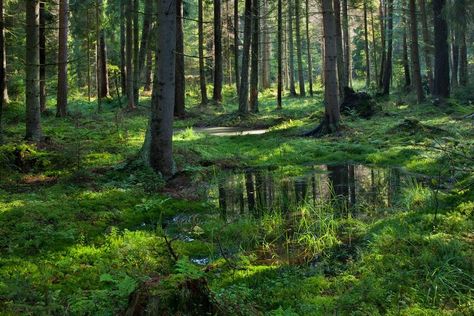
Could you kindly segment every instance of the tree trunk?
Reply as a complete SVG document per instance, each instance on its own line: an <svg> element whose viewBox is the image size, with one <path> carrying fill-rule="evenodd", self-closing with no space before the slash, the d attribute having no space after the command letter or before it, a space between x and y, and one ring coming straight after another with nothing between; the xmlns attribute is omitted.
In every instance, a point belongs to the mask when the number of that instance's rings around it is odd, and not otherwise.
<svg viewBox="0 0 474 316"><path fill-rule="evenodd" d="M311 46L311 42L309 28L309 23L310 25L309 18L309 0L305 0L306 22L306 33L307 49L308 69L309 88L309 92L312 97L314 95L313 84L313 67L312 63Z"/></svg>
<svg viewBox="0 0 474 316"><path fill-rule="evenodd" d="M459 46L457 42L458 41L457 37L453 36L451 47L452 51L452 58L451 79L451 83L453 88L457 87L459 83L458 79L458 75L460 56L460 51Z"/></svg>
<svg viewBox="0 0 474 316"><path fill-rule="evenodd" d="M405 79L405 84L404 88L408 91L410 90L411 86L411 78L409 62L408 53L407 32L408 25L407 22L406 0L402 0L402 13L403 35L403 64Z"/></svg>
<svg viewBox="0 0 474 316"><path fill-rule="evenodd" d="M291 96L295 96L297 95L295 85L295 81L294 74L295 76L294 57L294 53L293 30L293 1L295 0L288 0L288 40L289 44L288 48L289 52L289 76L290 90L290 94Z"/></svg>
<svg viewBox="0 0 474 316"><path fill-rule="evenodd" d="M151 49L148 49L146 60L145 74L144 91L151 91L152 79L152 78L153 58Z"/></svg>
<svg viewBox="0 0 474 316"><path fill-rule="evenodd" d="M372 39L373 56L374 74L374 78L377 84L377 79L376 79L379 73L378 72L378 66L377 49L377 45L375 33L375 29L373 13L373 9L372 6L370 10L371 15L371 19Z"/></svg>
<svg viewBox="0 0 474 316"><path fill-rule="evenodd" d="M128 109L132 110L136 108L134 93L134 84L133 53L133 8L133 0L127 0L126 11L127 24L126 27L126 57L127 89Z"/></svg>
<svg viewBox="0 0 474 316"><path fill-rule="evenodd" d="M40 60L40 111L43 112L46 110L46 36L45 32L46 28L45 13L45 2L41 1L40 4L40 19L39 38Z"/></svg>
<svg viewBox="0 0 474 316"><path fill-rule="evenodd" d="M237 95L239 95L240 85L240 75L239 70L240 72L239 61L239 48L240 44L239 39L240 38L239 33L239 0L234 0L234 18L233 22L234 26L234 72L236 87L236 91ZM203 1L201 0L197 0L201 2Z"/></svg>
<svg viewBox="0 0 474 316"><path fill-rule="evenodd" d="M121 79L121 83L122 95L127 95L127 70L126 66L127 62L126 43L126 23L120 23L120 65ZM128 0L120 0L120 20L125 22L126 18L126 7L125 2Z"/></svg>
<svg viewBox="0 0 474 316"><path fill-rule="evenodd" d="M5 29L4 22L4 4L3 0L0 0L0 91L4 91L5 81L5 73L6 73L4 65L5 56L4 51L2 48L5 46L4 27ZM4 105L4 101L2 97L0 100L0 144L2 143L3 133L2 117Z"/></svg>
<svg viewBox="0 0 474 316"><path fill-rule="evenodd" d="M105 30L101 28L100 33L99 46L99 50L100 58L99 56L100 83L99 88L100 98L106 98L110 96L108 68L107 63L108 58L107 53L107 47L105 37Z"/></svg>
<svg viewBox="0 0 474 316"><path fill-rule="evenodd" d="M173 0L159 0L157 2L158 22L158 38L156 50L156 70L155 79L153 85L153 91L151 107L151 115L149 137L149 144L145 141L145 152L149 152L149 161L150 165L155 171L160 173L166 179L170 178L174 173L173 148L172 144L173 126L173 110L175 102L175 69L176 29L176 6Z"/></svg>
<svg viewBox="0 0 474 316"><path fill-rule="evenodd" d="M199 65L200 81L201 101L201 105L206 105L208 102L206 82L205 68L204 57L204 41L203 18L203 0L198 0L198 43Z"/></svg>
<svg viewBox="0 0 474 316"><path fill-rule="evenodd" d="M461 86L467 86L469 80L468 75L468 65L467 52L466 37L466 33L462 32L460 38L461 43L460 50L460 62L459 81Z"/></svg>
<svg viewBox="0 0 474 316"><path fill-rule="evenodd" d="M366 89L370 88L371 80L370 58L369 51L368 25L367 10L367 2L368 1L364 0L363 6L364 22L364 49L365 53L366 69Z"/></svg>
<svg viewBox="0 0 474 316"><path fill-rule="evenodd" d="M220 104L222 101L222 95L223 73L222 46L222 33L221 10L221 0L215 0L214 3L214 81L213 100L216 104Z"/></svg>
<svg viewBox="0 0 474 316"><path fill-rule="evenodd" d="M448 26L443 12L446 4L446 0L433 0L432 4L433 6L434 19L435 49L435 67L434 86L433 95L442 98L448 98L450 95L449 49L448 42Z"/></svg>
<svg viewBox="0 0 474 316"><path fill-rule="evenodd" d="M262 58L261 81L261 88L266 89L270 88L270 72L271 68L270 63L271 48L270 35L268 23L269 14L268 1L270 0L264 0L262 5L263 11L261 20L262 28Z"/></svg>
<svg viewBox="0 0 474 316"><path fill-rule="evenodd" d="M419 53L418 32L418 25L417 18L416 5L415 0L409 0L410 17L411 27L411 55L413 75L413 85L415 89L417 97L417 102L420 103L424 100L424 95L421 76L421 70Z"/></svg>
<svg viewBox="0 0 474 316"><path fill-rule="evenodd" d="M277 53L277 64L278 72L277 77L278 75L277 100L277 109L282 109L282 104L283 82L283 67L282 62L283 45L282 41L283 33L283 16L282 0L278 0L278 4L277 23L278 23L277 30L277 46L278 44Z"/></svg>
<svg viewBox="0 0 474 316"><path fill-rule="evenodd" d="M138 61L138 67L139 87L144 84L145 70L146 61L148 53L150 52L149 47L150 36L152 24L153 14L153 0L145 0L144 13L141 38L140 45Z"/></svg>
<svg viewBox="0 0 474 316"><path fill-rule="evenodd" d="M185 115L185 79L184 50L184 46L183 13L183 0L175 0L176 4L176 50L175 57L176 55L175 70L175 100L174 113L175 117L183 118Z"/></svg>
<svg viewBox="0 0 474 316"><path fill-rule="evenodd" d="M259 22L259 14L260 0L252 0L252 32L251 63L250 86L250 95L249 108L250 112L254 113L258 113L258 88L259 66L259 35L260 31Z"/></svg>
<svg viewBox="0 0 474 316"><path fill-rule="evenodd" d="M26 83L26 139L32 141L38 142L41 138L40 110L39 71L39 4L39 0L25 0L26 18L26 57L25 61Z"/></svg>
<svg viewBox="0 0 474 316"><path fill-rule="evenodd" d="M303 68L302 53L303 49L301 37L301 16L300 12L301 10L301 5L300 0L295 0L295 26L296 38L297 58L298 74L300 97L306 97L305 88L305 84Z"/></svg>
<svg viewBox="0 0 474 316"><path fill-rule="evenodd" d="M59 0L59 32L58 41L59 39L58 48L58 76L57 99L57 111L56 115L59 117L65 117L67 114L68 92L68 74L67 70L68 62L68 47L67 43L68 35L68 0Z"/></svg>
<svg viewBox="0 0 474 316"><path fill-rule="evenodd" d="M317 136L337 131L339 127L340 114L339 107L339 91L338 84L337 61L337 42L336 30L335 11L333 8L333 0L322 0L323 28L324 38L325 56L324 63L325 67L324 74L324 86L325 108L325 116L322 123L314 130L306 134L308 136Z"/></svg>
<svg viewBox="0 0 474 316"><path fill-rule="evenodd" d="M348 5L348 0L342 0L342 27L344 43L344 72L345 78L344 82L346 82L348 86L351 86L351 56L350 37L349 28Z"/></svg>
<svg viewBox="0 0 474 316"><path fill-rule="evenodd" d="M346 77L344 73L345 68L344 63L344 57L342 41L341 17L340 0L334 0L333 7L335 20L336 30L336 38L337 60L337 64L336 68L338 74L339 90L339 96L342 98L344 94L344 89L347 85L347 82L344 81Z"/></svg>
<svg viewBox="0 0 474 316"><path fill-rule="evenodd" d="M393 43L393 0L388 0L387 7L387 30L386 34L387 40L387 52L384 69L382 92L383 95L389 95L390 91L390 87L392 74L392 65Z"/></svg>
<svg viewBox="0 0 474 316"><path fill-rule="evenodd" d="M135 105L139 105L139 100L140 92L139 94L140 86L139 51L139 32L140 28L139 21L139 6L140 0L133 0L133 86L134 92L133 90L134 101Z"/></svg>
<svg viewBox="0 0 474 316"><path fill-rule="evenodd" d="M239 111L242 115L248 113L248 105L249 83L249 75L250 53L250 49L252 30L251 31L252 15L252 0L245 0L245 12L244 16L245 20L244 27L244 37L242 59L242 65L241 80L239 98Z"/></svg>
<svg viewBox="0 0 474 316"><path fill-rule="evenodd" d="M386 21L385 0L380 0L379 11L380 32L381 36L380 35L381 43L381 64L378 81L378 86L381 91L383 88L383 77L385 72L384 68L385 68L387 54L386 49Z"/></svg>
<svg viewBox="0 0 474 316"><path fill-rule="evenodd" d="M425 0L419 0L420 11L421 15L422 29L424 45L424 52L425 62L428 80L430 90L432 93L434 86L433 78L432 61L432 50L431 52L432 43L429 30L428 25Z"/></svg>

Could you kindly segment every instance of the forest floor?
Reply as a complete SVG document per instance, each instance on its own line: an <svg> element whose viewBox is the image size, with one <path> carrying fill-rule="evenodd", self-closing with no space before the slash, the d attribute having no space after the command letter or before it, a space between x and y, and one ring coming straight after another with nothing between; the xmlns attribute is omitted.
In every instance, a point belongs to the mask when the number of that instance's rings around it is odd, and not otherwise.
<svg viewBox="0 0 474 316"><path fill-rule="evenodd" d="M315 127L323 115L321 92L310 98L285 98L282 111L275 110L274 91L269 90L261 95L260 113L243 118L235 114L236 104L229 91L222 107L190 107L187 119L176 121L174 141L177 176L167 184L139 163L137 158L147 125L148 106L146 101L136 112L123 112L114 101L105 105L102 113L97 114L94 105L80 100L71 103L71 115L63 120L45 115L42 124L46 140L37 146L23 142L24 117L22 104L14 102L7 107L5 145L0 145L0 314L110 315L145 307L163 313L196 308L186 305L186 298L197 298L196 287L185 287L192 280L201 280L201 293L209 287L209 310L230 315L325 315L330 314L383 315L473 315L474 309L474 122L465 116L474 111L468 96L461 95L442 105L425 104L414 105L410 96L395 95L389 100L379 100L383 110L369 120L344 115L341 133L316 139L301 137L303 133ZM382 171L384 181L398 174L394 169L413 176L393 199L389 192L380 202L382 211L367 201L359 200L350 208L365 216L357 216L347 209L341 215L335 200L307 201L296 188L279 193L282 200L291 191L293 201L280 209L259 209L258 214L228 213L229 205L244 205L240 197L223 198L235 182L258 181L261 172L248 176L248 171L263 170L266 178L277 168L278 174L266 187L266 194L315 168L324 176L333 164L354 166L358 176L372 173ZM261 133L217 135L201 128L232 127L233 131L266 131Z"/></svg>

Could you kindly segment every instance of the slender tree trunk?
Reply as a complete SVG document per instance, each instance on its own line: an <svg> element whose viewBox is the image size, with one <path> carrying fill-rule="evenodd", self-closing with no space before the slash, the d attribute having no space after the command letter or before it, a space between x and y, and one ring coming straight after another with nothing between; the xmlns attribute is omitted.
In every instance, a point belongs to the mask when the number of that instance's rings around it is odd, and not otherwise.
<svg viewBox="0 0 474 316"><path fill-rule="evenodd" d="M339 96L342 98L344 94L344 89L347 85L347 82L345 80L346 77L344 73L345 69L344 60L343 46L342 41L341 16L341 11L340 0L334 0L333 6L335 19L336 31L336 37L337 59L337 68L339 87Z"/></svg>
<svg viewBox="0 0 474 316"><path fill-rule="evenodd" d="M383 86L382 95L389 95L390 91L390 87L392 74L392 65L393 43L393 0L388 0L387 7L387 35L386 33L387 41L387 54L385 62L383 80Z"/></svg>
<svg viewBox="0 0 474 316"><path fill-rule="evenodd" d="M127 62L126 43L126 23L120 23L120 63L121 79L121 83L122 95L127 95L127 70L126 66ZM120 21L126 21L126 4L124 3L128 0L120 0Z"/></svg>
<svg viewBox="0 0 474 316"><path fill-rule="evenodd" d="M4 95L0 96L3 99L4 107L10 102L8 91L7 78L6 74L7 72L7 56L6 47L6 43L4 40L3 46L0 47L3 51L4 58L3 59L3 67L5 70L5 75L2 80L4 80L3 87L2 91L1 89L0 92ZM3 29L3 37L5 40L5 26ZM4 15L4 11L2 14Z"/></svg>
<svg viewBox="0 0 474 316"><path fill-rule="evenodd" d="M262 34L262 58L261 81L261 88L266 89L270 88L270 72L271 68L270 63L271 48L270 35L268 23L268 17L269 13L268 2L270 0L263 0L262 9L263 7L263 12L261 16Z"/></svg>
<svg viewBox="0 0 474 316"><path fill-rule="evenodd" d="M467 52L466 37L466 33L462 32L460 36L461 45L460 48L460 62L459 81L461 86L467 86L469 80L468 75L468 65Z"/></svg>
<svg viewBox="0 0 474 316"><path fill-rule="evenodd" d="M430 32L428 28L428 23L426 9L426 5L425 0L419 0L419 5L420 9L422 26L422 30L424 45L424 52L425 62L428 80L429 87L431 92L433 91L434 87L433 79L432 60L432 53L431 46L432 48L432 43L430 35Z"/></svg>
<svg viewBox="0 0 474 316"><path fill-rule="evenodd" d="M91 102L92 94L92 88L91 61L91 42L90 35L91 34L87 33L86 46L87 51L86 55L87 57L87 63L86 61L87 67L87 82L88 100L89 104ZM90 30L90 17L89 10L87 10L86 13L86 28Z"/></svg>
<svg viewBox="0 0 474 316"><path fill-rule="evenodd" d="M45 2L41 1L40 4L40 27L39 32L40 32L39 36L40 38L39 42L40 56L40 111L43 112L46 110L46 36L45 32L46 28L45 13Z"/></svg>
<svg viewBox="0 0 474 316"><path fill-rule="evenodd" d="M351 57L350 37L349 28L348 5L348 0L342 0L342 27L344 43L344 72L345 78L344 82L346 82L348 86L352 86L351 81L352 81L351 74Z"/></svg>
<svg viewBox="0 0 474 316"><path fill-rule="evenodd" d="M413 75L413 83L417 96L417 100L420 104L424 99L424 95L421 76L421 70L419 53L418 32L418 23L417 18L416 5L415 0L409 0L409 6L411 26L411 55Z"/></svg>
<svg viewBox="0 0 474 316"><path fill-rule="evenodd" d="M127 24L126 27L126 57L127 89L128 109L132 110L136 108L134 93L134 80L133 57L133 22L134 18L133 11L134 7L133 4L133 0L127 0L126 11Z"/></svg>
<svg viewBox="0 0 474 316"><path fill-rule="evenodd" d="M149 47L150 36L152 24L153 14L153 0L145 0L144 13L141 38L140 45L138 61L139 87L144 84L145 70L146 61L148 53L150 52Z"/></svg>
<svg viewBox="0 0 474 316"><path fill-rule="evenodd" d="M314 95L313 86L313 67L312 63L311 46L311 41L309 29L309 23L310 25L309 16L309 0L305 0L306 24L306 33L307 49L308 69L309 92L312 97Z"/></svg>
<svg viewBox="0 0 474 316"><path fill-rule="evenodd" d="M105 30L101 28L100 32L99 47L99 52L100 56L99 58L100 82L99 91L101 99L106 98L110 96L110 87L108 71L107 60L108 60L107 47L105 37Z"/></svg>
<svg viewBox="0 0 474 316"><path fill-rule="evenodd" d="M377 84L377 77L379 73L378 71L378 67L377 48L377 43L375 33L376 28L375 27L373 13L373 9L372 6L370 10L371 16L371 20L372 40L373 56L374 74L374 78Z"/></svg>
<svg viewBox="0 0 474 316"><path fill-rule="evenodd" d="M101 18L101 14L102 0L95 0L95 20L96 49L96 82L97 104L97 108L98 112L101 112L102 97L101 88L101 71L100 67L101 63L100 58L101 58L100 47L100 40Z"/></svg>
<svg viewBox="0 0 474 316"><path fill-rule="evenodd" d="M133 90L134 101L135 105L139 105L140 87L139 51L139 29L140 31L139 6L140 0L133 0L133 86L134 92Z"/></svg>
<svg viewBox="0 0 474 316"><path fill-rule="evenodd" d="M337 40L336 31L335 11L333 8L334 0L322 0L323 28L325 53L324 60L324 86L325 108L325 116L322 123L314 130L306 134L308 136L317 136L337 131L339 127L340 114L339 107L339 91L338 84L337 61Z"/></svg>
<svg viewBox="0 0 474 316"><path fill-rule="evenodd" d="M408 52L407 32L408 26L407 19L406 0L402 0L402 13L403 35L403 64L405 79L405 84L404 88L407 90L411 90L411 77L409 61Z"/></svg>
<svg viewBox="0 0 474 316"><path fill-rule="evenodd" d="M177 17L176 22L176 47L175 80L175 100L174 113L175 117L183 118L185 115L185 76L184 53L184 46L183 13L183 0L175 0L176 4Z"/></svg>
<svg viewBox="0 0 474 316"><path fill-rule="evenodd" d="M240 39L239 28L239 0L234 0L234 22L233 20L234 28L234 72L236 87L236 91L237 95L239 95L240 85L240 80L239 53ZM198 0L201 1L202 3L202 0Z"/></svg>
<svg viewBox="0 0 474 316"><path fill-rule="evenodd" d="M385 1L387 0L380 0L379 11L380 28L381 40L381 66L379 76L379 81L378 85L380 90L384 89L383 88L383 77L384 77L387 54L386 47L386 18Z"/></svg>
<svg viewBox="0 0 474 316"><path fill-rule="evenodd" d="M282 41L283 33L283 16L282 0L278 0L278 7L277 24L278 22L277 31L277 43L278 47L277 51L278 75L277 73L278 78L277 97L277 109L282 109L282 104L283 82L283 68L282 61L283 45Z"/></svg>
<svg viewBox="0 0 474 316"><path fill-rule="evenodd" d="M203 0L198 0L198 42L199 64L200 81L201 101L201 105L206 105L208 102L206 82L205 68L204 57L204 41L203 18Z"/></svg>
<svg viewBox="0 0 474 316"><path fill-rule="evenodd" d="M252 0L252 36L251 59L251 63L250 86L250 95L249 108L250 112L254 113L258 113L258 89L259 67L259 35L260 31L259 22L259 14L260 0Z"/></svg>
<svg viewBox="0 0 474 316"><path fill-rule="evenodd" d="M368 1L364 0L363 6L364 22L364 49L365 53L366 69L366 89L370 88L371 80L370 58L369 47L368 23L367 12L367 2Z"/></svg>
<svg viewBox="0 0 474 316"><path fill-rule="evenodd" d="M252 30L251 31L252 13L252 0L245 0L245 8L244 39L243 46L242 63L241 82L240 86L239 103L239 111L242 115L248 113L248 105L249 83L249 76L250 54L250 49Z"/></svg>
<svg viewBox="0 0 474 316"><path fill-rule="evenodd" d="M457 87L459 83L458 79L458 75L460 56L460 51L459 46L457 42L458 41L457 37L453 36L451 47L452 51L452 60L451 79L451 83L453 88Z"/></svg>
<svg viewBox="0 0 474 316"><path fill-rule="evenodd" d="M299 81L299 89L301 98L306 96L304 74L303 70L302 51L303 49L301 37L301 13L300 15L301 8L301 4L300 0L295 0L295 23L297 54L298 77Z"/></svg>
<svg viewBox="0 0 474 316"><path fill-rule="evenodd" d="M293 1L295 0L288 0L288 38L289 46L288 44L289 56L289 75L290 91L290 95L293 96L297 96L295 85L295 80L294 75L295 77L294 56L294 52L293 29Z"/></svg>
<svg viewBox="0 0 474 316"><path fill-rule="evenodd" d="M25 0L26 18L26 57L25 61L26 83L26 139L32 141L38 142L41 138L40 110L39 71L39 16L39 0Z"/></svg>
<svg viewBox="0 0 474 316"><path fill-rule="evenodd" d="M446 2L446 0L433 0L432 4L433 6L434 19L435 49L435 67L434 86L433 95L442 98L447 98L450 96L449 59L448 32L448 27L447 22L443 14Z"/></svg>
<svg viewBox="0 0 474 316"><path fill-rule="evenodd" d="M214 81L213 100L216 104L220 104L222 101L222 95L223 73L222 47L222 32L221 9L221 0L214 0Z"/></svg>
<svg viewBox="0 0 474 316"><path fill-rule="evenodd" d="M68 62L68 47L67 43L68 35L68 0L60 0L59 5L59 33L58 40L59 38L58 49L58 77L57 100L57 111L56 115L59 117L65 117L67 114L68 92L68 74L67 70Z"/></svg>
<svg viewBox="0 0 474 316"><path fill-rule="evenodd" d="M158 22L158 38L156 50L156 70L155 79L153 85L153 91L151 107L151 115L149 137L149 143L145 142L144 149L149 152L148 157L150 165L155 171L159 173L166 179L170 178L174 173L173 146L172 142L173 128L173 110L175 102L175 69L176 29L176 6L173 0L157 0Z"/></svg>
<svg viewBox="0 0 474 316"><path fill-rule="evenodd" d="M144 87L144 91L151 91L152 79L153 58L153 57L151 49L148 49L146 60L145 75Z"/></svg>

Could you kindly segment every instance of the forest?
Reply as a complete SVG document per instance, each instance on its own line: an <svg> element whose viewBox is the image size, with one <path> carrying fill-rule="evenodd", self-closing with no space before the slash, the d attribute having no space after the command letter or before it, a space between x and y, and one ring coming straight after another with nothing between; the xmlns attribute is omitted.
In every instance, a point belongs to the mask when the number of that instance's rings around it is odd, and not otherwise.
<svg viewBox="0 0 474 316"><path fill-rule="evenodd" d="M0 315L428 315L474 315L474 53L474 1L463 0L0 0Z"/></svg>

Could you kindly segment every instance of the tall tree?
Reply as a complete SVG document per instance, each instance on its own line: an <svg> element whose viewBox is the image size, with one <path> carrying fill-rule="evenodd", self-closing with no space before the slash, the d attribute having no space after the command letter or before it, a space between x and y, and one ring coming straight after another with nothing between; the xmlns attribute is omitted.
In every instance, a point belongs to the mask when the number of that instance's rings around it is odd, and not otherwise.
<svg viewBox="0 0 474 316"><path fill-rule="evenodd" d="M175 54L176 58L175 69L176 72L175 77L175 100L174 113L175 117L183 118L185 115L185 69L184 60L184 38L183 21L184 17L183 4L183 0L175 0L176 4L177 17L176 18L176 50Z"/></svg>
<svg viewBox="0 0 474 316"><path fill-rule="evenodd" d="M41 1L40 4L40 25L39 34L40 64L40 109L43 113L46 109L46 17L45 2Z"/></svg>
<svg viewBox="0 0 474 316"><path fill-rule="evenodd" d="M448 26L443 11L446 4L446 0L432 0L434 18L435 58L435 65L434 86L433 95L442 98L447 98L450 96L449 59L448 32Z"/></svg>
<svg viewBox="0 0 474 316"><path fill-rule="evenodd" d="M411 87L411 78L409 62L408 53L407 31L408 27L407 20L406 0L402 0L402 13L403 35L403 65L405 77L405 89L409 90Z"/></svg>
<svg viewBox="0 0 474 316"><path fill-rule="evenodd" d="M248 113L248 105L249 83L249 76L250 54L251 38L252 32L251 28L252 16L252 0L245 0L244 27L244 37L242 57L241 78L239 98L239 113L244 114Z"/></svg>
<svg viewBox="0 0 474 316"><path fill-rule="evenodd" d="M334 12L335 21L336 29L336 38L337 60L337 68L339 87L339 94L342 98L344 94L344 87L348 86L345 80L346 77L344 73L345 69L344 62L344 57L342 39L341 11L341 5L340 0L334 0L333 6Z"/></svg>
<svg viewBox="0 0 474 316"><path fill-rule="evenodd" d="M318 136L324 134L335 132L339 129L340 114L339 105L339 93L337 67L337 59L336 26L334 4L333 0L322 0L323 28L325 58L324 56L324 87L325 109L325 115L322 122L317 128L306 134L308 136Z"/></svg>
<svg viewBox="0 0 474 316"><path fill-rule="evenodd" d="M201 105L206 105L208 102L206 82L205 68L204 57L204 44L203 11L203 0L198 0L198 43L199 65L199 71L201 98Z"/></svg>
<svg viewBox="0 0 474 316"><path fill-rule="evenodd" d="M134 80L133 57L133 16L134 18L133 11L134 11L133 0L127 0L126 7L126 43L125 47L126 55L126 63L127 91L128 109L132 110L136 108L134 93Z"/></svg>
<svg viewBox="0 0 474 316"><path fill-rule="evenodd" d="M63 117L67 115L68 91L68 73L67 69L68 65L68 47L67 43L68 37L68 20L69 8L68 0L59 0L59 32L58 41L59 39L58 48L58 77L57 100L57 111L56 115L59 117Z"/></svg>
<svg viewBox="0 0 474 316"><path fill-rule="evenodd" d="M411 54L413 77L413 85L415 89L418 103L421 103L424 99L424 94L422 85L421 72L420 59L419 54L418 31L418 23L417 18L416 5L415 0L409 0L409 4L411 33Z"/></svg>
<svg viewBox="0 0 474 316"><path fill-rule="evenodd" d="M422 31L424 46L424 53L426 69L430 90L432 93L434 86L433 81L432 58L432 53L431 46L432 48L432 43L430 35L430 32L428 28L428 23L425 0L419 0L419 4L421 17Z"/></svg>
<svg viewBox="0 0 474 316"><path fill-rule="evenodd" d="M105 35L105 30L102 24L103 16L103 0L97 0L97 12L98 16L97 20L98 26L98 37L97 41L98 61L98 90L99 100L105 98L109 97L110 93L109 85L108 64L107 45Z"/></svg>
<svg viewBox="0 0 474 316"><path fill-rule="evenodd" d="M283 35L283 9L282 0L278 0L278 4L277 23L278 23L277 30L277 46L278 44L277 53L277 65L278 69L277 78L278 82L277 93L277 109L281 109L282 107L283 80L283 63L282 59L283 47L282 39Z"/></svg>
<svg viewBox="0 0 474 316"><path fill-rule="evenodd" d="M149 48L150 35L152 26L153 16L153 0L145 0L144 9L144 15L143 19L141 36L138 61L139 85L140 86L144 85L145 69L146 61L148 53L151 52ZM180 1L177 1L177 6Z"/></svg>
<svg viewBox="0 0 474 316"><path fill-rule="evenodd" d="M4 30L4 1L0 0L0 92L1 90L2 92L5 84L4 76L5 78L5 69L3 61L5 59L5 55L3 49L1 49L5 45ZM4 101L3 98L0 98L0 143L2 142L3 132L2 117L4 105Z"/></svg>
<svg viewBox="0 0 474 316"><path fill-rule="evenodd" d="M344 82L346 82L348 86L351 86L351 48L350 44L351 42L349 28L348 4L348 0L342 0L342 26L344 53Z"/></svg>
<svg viewBox="0 0 474 316"><path fill-rule="evenodd" d="M252 32L251 55L251 63L250 86L250 93L249 108L250 112L255 113L259 112L258 105L258 90L259 68L259 35L260 31L259 22L259 14L260 0L252 0Z"/></svg>
<svg viewBox="0 0 474 316"><path fill-rule="evenodd" d="M149 130L149 136L144 145L145 160L147 159L151 167L165 178L169 178L173 175L174 171L173 148L172 144L173 126L173 110L175 102L175 69L176 29L176 6L174 0L157 0L158 22L157 34L156 53L156 68L151 107L151 116Z"/></svg>
<svg viewBox="0 0 474 316"><path fill-rule="evenodd" d="M293 0L288 0L288 48L289 54L288 52L289 58L289 76L290 94L291 96L295 96L297 95L295 85L295 81L294 74L295 76L294 57L294 52L293 29L293 25L294 21L293 12Z"/></svg>
<svg viewBox="0 0 474 316"><path fill-rule="evenodd" d="M127 94L127 72L126 67L127 63L126 42L126 23L120 23L120 64L121 80L121 84L122 94ZM126 2L127 0L120 0L120 21L126 21L126 11L127 7Z"/></svg>
<svg viewBox="0 0 474 316"><path fill-rule="evenodd" d="M25 0L26 18L26 57L25 61L26 83L25 91L26 93L26 139L35 142L40 141L41 137L40 111L39 88L39 4L39 0Z"/></svg>
<svg viewBox="0 0 474 316"><path fill-rule="evenodd" d="M262 68L260 72L261 76L261 88L266 89L270 88L270 72L271 68L270 64L271 46L270 34L268 22L269 10L269 3L268 5L269 0L262 0L262 7L263 11L260 17L261 31L262 37L261 41L262 45L261 44L262 52L261 51L262 59Z"/></svg>
<svg viewBox="0 0 474 316"><path fill-rule="evenodd" d="M223 73L222 46L222 32L221 9L221 0L215 0L214 3L214 81L213 100L216 104L220 104L222 101L222 95Z"/></svg>
<svg viewBox="0 0 474 316"><path fill-rule="evenodd" d="M234 30L234 74L235 78L236 88L237 95L239 95L240 83L240 79L239 52L240 41L239 26L239 18L240 20L239 11L239 0L234 0L234 14L233 18L234 18L233 22ZM200 2L202 7L202 0L197 0Z"/></svg>
<svg viewBox="0 0 474 316"><path fill-rule="evenodd" d="M381 49L380 72L378 73L379 77L378 80L378 84L379 90L382 90L383 86L383 78L385 71L384 69L386 64L386 59L387 55L386 48L386 12L385 8L386 8L385 4L386 0L380 0L379 9L379 15L380 33Z"/></svg>
<svg viewBox="0 0 474 316"><path fill-rule="evenodd" d="M387 0L387 17L386 15L387 21L386 35L387 45L387 52L385 62L383 75L382 82L382 95L389 95L390 91L390 87L392 75L392 66L393 44L393 0Z"/></svg>
<svg viewBox="0 0 474 316"><path fill-rule="evenodd" d="M303 97L306 95L305 88L305 84L303 68L302 53L303 48L302 44L301 33L301 13L300 15L301 8L301 4L300 0L295 0L295 26L296 40L297 62L298 72L299 86L300 96Z"/></svg>
<svg viewBox="0 0 474 316"><path fill-rule="evenodd" d="M314 93L313 88L313 67L312 62L311 45L311 41L309 27L310 22L309 19L310 15L309 14L309 0L305 1L306 23L306 34L307 50L308 70L309 92L312 97Z"/></svg>
<svg viewBox="0 0 474 316"><path fill-rule="evenodd" d="M363 6L364 32L364 47L366 66L366 88L369 88L371 83L371 70L370 63L369 42L368 21L368 17L367 0L364 0Z"/></svg>
<svg viewBox="0 0 474 316"><path fill-rule="evenodd" d="M140 0L133 0L133 91L134 101L135 105L139 105L140 76L139 63L139 40L140 20L139 18L140 14L139 10L140 6Z"/></svg>

